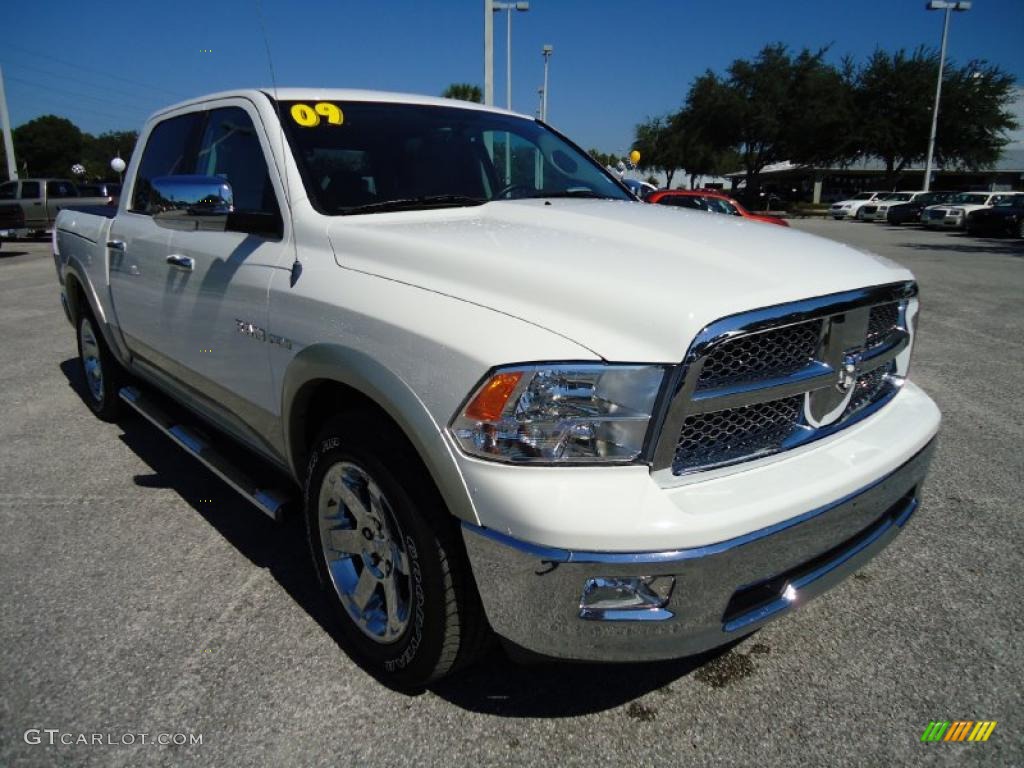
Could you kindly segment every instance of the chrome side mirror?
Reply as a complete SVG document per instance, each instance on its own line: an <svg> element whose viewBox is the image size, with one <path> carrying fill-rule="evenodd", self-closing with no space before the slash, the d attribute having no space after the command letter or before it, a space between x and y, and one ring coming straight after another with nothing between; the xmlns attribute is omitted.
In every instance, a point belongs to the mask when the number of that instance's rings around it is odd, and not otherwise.
<svg viewBox="0 0 1024 768"><path fill-rule="evenodd" d="M148 208L156 224L167 228L182 230L203 230L222 231L226 229L228 215L234 211L232 187L225 179L213 176L193 175L177 175L153 178L150 183L152 187Z"/></svg>

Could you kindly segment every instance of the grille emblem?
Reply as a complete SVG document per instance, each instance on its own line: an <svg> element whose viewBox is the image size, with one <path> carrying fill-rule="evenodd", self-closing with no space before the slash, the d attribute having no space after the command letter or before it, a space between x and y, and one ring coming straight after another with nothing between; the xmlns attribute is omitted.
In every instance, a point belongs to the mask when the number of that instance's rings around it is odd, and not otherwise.
<svg viewBox="0 0 1024 768"><path fill-rule="evenodd" d="M835 386L807 392L804 411L806 420L811 427L818 428L832 424L840 419L853 397L859 375L863 364L864 348L868 324L868 310L860 308L832 317L827 323L819 351L819 359L831 366L836 373Z"/></svg>
<svg viewBox="0 0 1024 768"><path fill-rule="evenodd" d="M846 394L852 390L858 378L863 360L863 353L860 349L856 351L844 355L841 368L839 369L836 387L841 393Z"/></svg>

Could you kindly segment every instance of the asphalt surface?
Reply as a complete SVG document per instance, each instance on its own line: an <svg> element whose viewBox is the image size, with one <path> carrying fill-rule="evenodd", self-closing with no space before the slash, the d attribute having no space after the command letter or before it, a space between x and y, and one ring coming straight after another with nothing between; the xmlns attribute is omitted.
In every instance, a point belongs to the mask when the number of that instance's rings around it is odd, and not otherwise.
<svg viewBox="0 0 1024 768"><path fill-rule="evenodd" d="M551 765L779 765L1024 764L1021 681L1024 677L1021 504L1024 460L1024 243L859 223L807 220L794 226L876 251L914 269L920 282L924 308L911 376L938 401L946 419L921 511L894 544L854 577L801 610L721 653L669 663L616 666L570 665L516 666L496 649L476 669L415 696L391 690L354 663L339 645L316 591L296 524L275 526L138 418L110 426L93 418L81 399L74 334L62 315L48 243L5 243L0 251L0 336L2 391L0 441L0 765ZM930 720L998 720L988 743L923 744L918 740ZM202 745L160 746L141 743L141 733L202 735ZM25 743L29 729L57 729L54 745ZM83 734L116 744L59 744Z"/></svg>

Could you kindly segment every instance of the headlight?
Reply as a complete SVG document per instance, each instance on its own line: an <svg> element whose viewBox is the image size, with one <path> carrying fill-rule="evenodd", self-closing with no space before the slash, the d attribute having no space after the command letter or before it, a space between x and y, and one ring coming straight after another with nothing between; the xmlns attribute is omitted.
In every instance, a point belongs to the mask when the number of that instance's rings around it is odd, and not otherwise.
<svg viewBox="0 0 1024 768"><path fill-rule="evenodd" d="M519 463L554 464L634 461L642 451L649 423L666 370L659 366L582 364L547 365L506 367L494 370L468 399L466 404L450 425L451 432L459 446L468 454L491 460Z"/></svg>

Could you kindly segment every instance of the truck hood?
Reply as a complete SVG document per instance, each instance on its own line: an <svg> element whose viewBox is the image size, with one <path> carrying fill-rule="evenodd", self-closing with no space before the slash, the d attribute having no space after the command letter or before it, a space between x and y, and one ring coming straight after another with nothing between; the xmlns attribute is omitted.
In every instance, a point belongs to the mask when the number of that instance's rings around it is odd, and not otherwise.
<svg viewBox="0 0 1024 768"><path fill-rule="evenodd" d="M738 312L858 288L912 279L911 272L885 259L833 241L784 228L728 216L625 201L556 199L491 202L477 207L336 217L327 230L339 265L471 302L533 323L572 340L610 361L679 362L696 334L711 321Z"/></svg>

